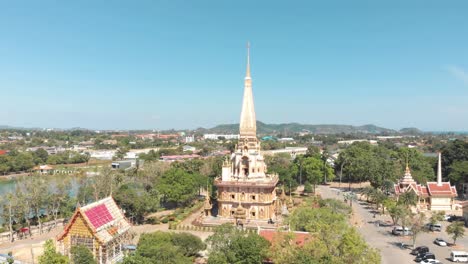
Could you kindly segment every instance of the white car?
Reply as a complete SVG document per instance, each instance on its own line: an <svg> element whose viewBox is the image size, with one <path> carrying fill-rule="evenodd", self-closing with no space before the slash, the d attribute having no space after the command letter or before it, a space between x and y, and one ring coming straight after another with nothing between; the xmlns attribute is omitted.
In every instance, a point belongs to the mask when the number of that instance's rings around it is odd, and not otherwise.
<svg viewBox="0 0 468 264"><path fill-rule="evenodd" d="M440 246L447 246L447 242L441 238L436 238L434 241L434 243Z"/></svg>
<svg viewBox="0 0 468 264"><path fill-rule="evenodd" d="M441 262L437 260L433 259L426 259L428 260L424 260L419 263L423 264L441 264Z"/></svg>

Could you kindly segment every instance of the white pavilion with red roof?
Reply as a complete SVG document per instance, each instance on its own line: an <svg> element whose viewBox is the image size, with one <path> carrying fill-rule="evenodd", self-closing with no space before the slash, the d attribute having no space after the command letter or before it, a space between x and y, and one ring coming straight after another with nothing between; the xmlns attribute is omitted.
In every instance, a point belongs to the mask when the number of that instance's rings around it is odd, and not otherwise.
<svg viewBox="0 0 468 264"><path fill-rule="evenodd" d="M82 245L88 248L92 253L96 260L100 264L117 263L123 259L122 247L125 243L129 242L131 238L130 231L131 226L120 209L111 196L84 206L77 209L62 233L57 237L58 247L62 254L69 256L71 248L76 245Z"/></svg>
<svg viewBox="0 0 468 264"><path fill-rule="evenodd" d="M439 153L438 165L437 180L436 182L427 182L426 186L419 184L413 179L408 165L407 164L405 173L402 179L396 184L394 186L395 193L397 197L406 192L413 191L418 198L417 206L422 209L428 209L434 211L445 211L454 210L454 204L455 206L454 198L457 197L457 192L455 186L451 186L449 182L442 182L441 163L441 154Z"/></svg>

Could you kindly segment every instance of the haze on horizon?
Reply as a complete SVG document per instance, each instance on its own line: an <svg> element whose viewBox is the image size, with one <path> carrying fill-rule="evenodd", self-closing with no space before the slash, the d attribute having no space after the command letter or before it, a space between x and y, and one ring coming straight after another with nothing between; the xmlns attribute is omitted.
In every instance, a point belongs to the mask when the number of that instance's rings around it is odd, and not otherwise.
<svg viewBox="0 0 468 264"><path fill-rule="evenodd" d="M253 87L257 119L267 123L339 124L356 125L372 124L393 129L413 127L428 131L468 131L468 21L466 1L393 1L388 3L368 1L314 3L310 1L296 1L292 3L277 3L270 1L158 1L114 1L113 5L94 1L62 2L40 1L0 2L0 95L2 106L0 126L108 129L190 129L239 122L246 60L246 42L250 40Z"/></svg>

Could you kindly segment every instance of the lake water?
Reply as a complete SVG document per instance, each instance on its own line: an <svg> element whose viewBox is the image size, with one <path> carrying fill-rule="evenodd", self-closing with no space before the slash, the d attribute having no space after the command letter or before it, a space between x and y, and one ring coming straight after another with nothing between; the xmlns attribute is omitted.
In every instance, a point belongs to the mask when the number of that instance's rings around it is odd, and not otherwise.
<svg viewBox="0 0 468 264"><path fill-rule="evenodd" d="M34 177L43 177L50 186L54 186L56 182L57 183L69 179L71 180L71 185L70 196L74 197L77 195L80 185L80 179L84 176L66 175L42 175L40 176L32 176ZM2 178L0 180L0 197L2 197L6 194L10 192L14 193L16 189L16 186L21 178L17 177L12 179ZM1 215L0 217L0 227L3 222ZM2 207L0 207L0 216L2 211Z"/></svg>
<svg viewBox="0 0 468 264"><path fill-rule="evenodd" d="M40 176L26 176L29 177L42 177L45 179L49 186L54 186L55 184L65 180L70 179L72 187L70 191L70 196L75 197L77 193L80 186L80 179L84 176L66 175L42 175ZM0 180L0 197L3 197L6 193L11 192L15 193L16 186L18 182L21 178L17 177L12 179L2 178Z"/></svg>

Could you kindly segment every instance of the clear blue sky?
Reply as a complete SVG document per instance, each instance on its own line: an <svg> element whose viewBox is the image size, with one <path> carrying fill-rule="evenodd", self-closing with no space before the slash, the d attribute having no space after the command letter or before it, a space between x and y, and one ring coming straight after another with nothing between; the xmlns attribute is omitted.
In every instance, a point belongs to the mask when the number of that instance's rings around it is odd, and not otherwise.
<svg viewBox="0 0 468 264"><path fill-rule="evenodd" d="M468 1L320 1L326 4L315 1L154 1L43 1L0 1L0 96L1 100L0 125L35 127L83 127L97 129L156 129L209 127L222 123L237 123L240 115L247 39L251 42L253 88L258 119L268 123L298 122L313 124L346 124L359 125L371 123L389 128L416 127L426 130L468 130Z"/></svg>

